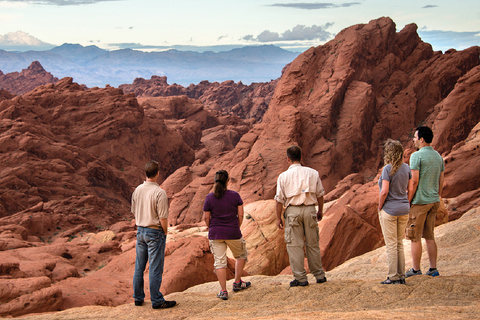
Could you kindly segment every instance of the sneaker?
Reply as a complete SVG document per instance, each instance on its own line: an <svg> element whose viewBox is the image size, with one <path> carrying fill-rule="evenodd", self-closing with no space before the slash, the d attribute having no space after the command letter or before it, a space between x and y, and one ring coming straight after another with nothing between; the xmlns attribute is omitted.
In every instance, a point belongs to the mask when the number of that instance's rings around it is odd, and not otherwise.
<svg viewBox="0 0 480 320"><path fill-rule="evenodd" d="M247 282L241 281L239 282L233 282L233 291L237 292L238 291L249 288L251 286L251 282Z"/></svg>
<svg viewBox="0 0 480 320"><path fill-rule="evenodd" d="M387 277L387 279L386 280L381 282L381 284L401 284L401 280L392 280Z"/></svg>
<svg viewBox="0 0 480 320"><path fill-rule="evenodd" d="M325 283L327 280L327 278L325 277L321 279L316 279L316 283Z"/></svg>
<svg viewBox="0 0 480 320"><path fill-rule="evenodd" d="M407 285L406 284L406 282L404 278L401 279L397 281L399 282L396 283L401 284Z"/></svg>
<svg viewBox="0 0 480 320"><path fill-rule="evenodd" d="M439 272L438 272L437 268L430 268L425 274L429 276L436 277L434 276L439 276Z"/></svg>
<svg viewBox="0 0 480 320"><path fill-rule="evenodd" d="M176 305L176 301L164 301L164 302L158 305L152 305L152 307L153 309L157 309L170 308L175 306Z"/></svg>
<svg viewBox="0 0 480 320"><path fill-rule="evenodd" d="M223 300L228 300L228 292L226 290L222 290L217 294L217 298L219 298Z"/></svg>
<svg viewBox="0 0 480 320"><path fill-rule="evenodd" d="M412 268L410 269L405 273L405 277L407 278L412 276L421 275L422 275L422 274L421 270L416 271Z"/></svg>
<svg viewBox="0 0 480 320"><path fill-rule="evenodd" d="M143 300L135 300L135 306L142 306L144 302Z"/></svg>
<svg viewBox="0 0 480 320"><path fill-rule="evenodd" d="M290 287L303 286L308 286L308 281L306 281L302 282L295 279L296 280L291 281L290 283Z"/></svg>

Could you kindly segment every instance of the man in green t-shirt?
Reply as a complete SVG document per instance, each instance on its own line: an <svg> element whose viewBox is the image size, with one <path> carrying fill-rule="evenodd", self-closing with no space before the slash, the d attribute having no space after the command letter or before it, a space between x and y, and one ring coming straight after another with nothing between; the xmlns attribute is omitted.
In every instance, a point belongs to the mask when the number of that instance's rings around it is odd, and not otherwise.
<svg viewBox="0 0 480 320"><path fill-rule="evenodd" d="M434 236L434 229L437 211L440 205L440 197L443 189L444 173L444 161L440 154L431 147L431 143L433 139L433 131L428 127L422 126L417 128L413 140L414 144L418 151L413 153L410 158L410 166L412 174L413 192L408 195L411 206L406 231L406 238L411 240L411 250L413 265L411 269L406 272L405 276L408 277L422 274L420 264L422 253L422 245L421 238L425 238L430 267L426 274L432 276L438 276L439 273L436 267L437 257L437 247Z"/></svg>

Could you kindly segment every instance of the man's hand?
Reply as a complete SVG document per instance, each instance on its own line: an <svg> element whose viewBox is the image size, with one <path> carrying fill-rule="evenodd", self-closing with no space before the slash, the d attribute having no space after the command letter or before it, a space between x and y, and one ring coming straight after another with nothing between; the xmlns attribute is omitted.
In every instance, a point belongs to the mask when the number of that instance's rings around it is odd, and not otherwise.
<svg viewBox="0 0 480 320"><path fill-rule="evenodd" d="M284 225L282 220L281 218L277 218L276 221L277 227L280 229L284 229Z"/></svg>
<svg viewBox="0 0 480 320"><path fill-rule="evenodd" d="M323 211L324 201L324 197L322 196L317 198L318 211L317 212L317 221L321 221L323 217Z"/></svg>
<svg viewBox="0 0 480 320"><path fill-rule="evenodd" d="M284 224L282 220L283 206L283 204L277 201L276 204L276 222L277 226L279 229L283 229L284 228Z"/></svg>

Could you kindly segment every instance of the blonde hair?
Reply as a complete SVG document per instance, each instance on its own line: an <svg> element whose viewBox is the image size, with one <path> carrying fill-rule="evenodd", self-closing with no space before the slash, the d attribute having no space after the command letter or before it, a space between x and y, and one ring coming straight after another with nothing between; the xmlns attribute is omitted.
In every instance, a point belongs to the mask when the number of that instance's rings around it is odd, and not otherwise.
<svg viewBox="0 0 480 320"><path fill-rule="evenodd" d="M392 176L397 172L403 162L403 152L404 152L402 144L396 140L388 139L384 144L384 165L391 164L392 168L389 175Z"/></svg>

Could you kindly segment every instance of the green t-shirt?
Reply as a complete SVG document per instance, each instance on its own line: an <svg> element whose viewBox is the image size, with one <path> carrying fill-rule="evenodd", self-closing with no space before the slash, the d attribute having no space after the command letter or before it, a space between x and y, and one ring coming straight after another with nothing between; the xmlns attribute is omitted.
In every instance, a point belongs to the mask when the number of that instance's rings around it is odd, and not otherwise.
<svg viewBox="0 0 480 320"><path fill-rule="evenodd" d="M441 174L445 169L443 159L439 153L430 146L422 147L419 151L413 153L410 158L410 166L411 170L419 170L419 182L413 199L411 204L426 204L435 203L440 201L439 192L439 179Z"/></svg>

